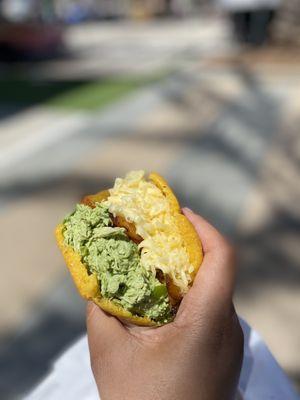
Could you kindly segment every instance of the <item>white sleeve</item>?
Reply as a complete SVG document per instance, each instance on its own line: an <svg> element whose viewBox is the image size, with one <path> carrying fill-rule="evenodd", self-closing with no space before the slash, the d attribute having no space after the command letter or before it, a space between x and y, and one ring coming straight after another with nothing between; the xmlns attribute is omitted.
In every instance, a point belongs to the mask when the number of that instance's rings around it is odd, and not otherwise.
<svg viewBox="0 0 300 400"><path fill-rule="evenodd" d="M285 374L280 367L257 332L251 329L246 322L240 319L245 339L243 363L239 383L239 391L237 399L248 400L299 400L299 398ZM87 341L87 337L84 336L70 347L54 364L53 370L37 388L24 399L27 400L95 400L99 399L97 388L92 373L90 366L89 353Z"/></svg>
<svg viewBox="0 0 300 400"><path fill-rule="evenodd" d="M91 369L87 339L86 334L76 342L55 361L53 368L49 375L37 386L35 390L26 397L25 400L98 400L99 398L98 392Z"/></svg>

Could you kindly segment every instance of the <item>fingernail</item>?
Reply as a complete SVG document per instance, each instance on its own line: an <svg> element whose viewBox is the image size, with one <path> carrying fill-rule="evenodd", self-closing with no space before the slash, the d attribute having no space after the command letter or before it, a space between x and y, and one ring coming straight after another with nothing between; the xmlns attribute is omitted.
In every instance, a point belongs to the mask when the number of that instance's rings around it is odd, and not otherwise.
<svg viewBox="0 0 300 400"><path fill-rule="evenodd" d="M185 207L182 209L191 213L195 213L190 209L191 208Z"/></svg>

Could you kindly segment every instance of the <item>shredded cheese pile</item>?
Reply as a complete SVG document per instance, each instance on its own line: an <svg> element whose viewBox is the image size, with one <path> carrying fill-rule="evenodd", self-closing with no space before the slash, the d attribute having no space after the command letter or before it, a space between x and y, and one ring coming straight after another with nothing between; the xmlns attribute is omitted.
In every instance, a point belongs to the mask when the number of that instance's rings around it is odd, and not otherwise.
<svg viewBox="0 0 300 400"><path fill-rule="evenodd" d="M160 269L164 273L169 275L175 285L179 287L182 293L186 293L189 285L194 267L190 264L188 255L170 209L168 201L160 190L151 182L146 181L144 171L132 171L127 174L124 179L117 178L114 185L106 202L110 212L115 216L122 216L129 222L134 223L137 233L144 239L139 245L141 252L141 262L144 267L155 275L156 269Z"/></svg>

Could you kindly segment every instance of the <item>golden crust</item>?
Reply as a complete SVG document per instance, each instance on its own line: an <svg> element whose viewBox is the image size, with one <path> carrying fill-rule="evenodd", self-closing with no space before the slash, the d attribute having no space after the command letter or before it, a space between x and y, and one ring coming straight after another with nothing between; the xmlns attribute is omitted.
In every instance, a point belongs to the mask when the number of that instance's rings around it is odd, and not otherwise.
<svg viewBox="0 0 300 400"><path fill-rule="evenodd" d="M81 257L69 246L65 244L63 234L63 225L59 224L56 228L55 233L56 239L59 247L76 286L81 296L87 300L91 300L106 312L117 317L127 323L143 326L158 326L159 324L146 317L140 317L132 315L129 311L109 300L101 296L98 279L95 274L89 275L85 266L81 261ZM168 200L173 214L174 214L177 226L182 236L189 256L190 262L195 268L192 274L193 280L201 264L203 257L201 242L193 226L190 222L181 212L179 204L177 199L165 180L161 176L156 173L151 173L148 178L161 190ZM82 203L94 208L96 202L104 201L109 195L109 191L105 190L83 198ZM180 300L181 294L175 285L172 284L167 288L172 290L174 299Z"/></svg>
<svg viewBox="0 0 300 400"><path fill-rule="evenodd" d="M202 245L198 235L194 227L188 219L181 212L180 206L178 201L172 190L164 179L158 174L153 172L149 174L149 179L163 192L165 196L168 200L172 211L174 215L177 227L183 239L185 247L187 251L191 265L195 266L192 275L192 282L196 274L199 269L203 259L203 254Z"/></svg>
<svg viewBox="0 0 300 400"><path fill-rule="evenodd" d="M198 235L194 227L190 221L183 214L179 213L176 217L177 224L179 231L182 236L185 247L189 256L190 264L194 266L194 270L191 274L192 278L192 283L198 271L203 260L203 254L202 245Z"/></svg>
<svg viewBox="0 0 300 400"><path fill-rule="evenodd" d="M87 270L83 263L82 264L80 255L75 252L70 246L66 245L64 241L63 230L63 224L59 224L56 228L55 233L57 243L60 249L76 286L81 296L86 299L91 300L96 297L100 296L100 292L98 283L96 275L92 274L88 276Z"/></svg>
<svg viewBox="0 0 300 400"><path fill-rule="evenodd" d="M166 181L158 174L152 171L149 175L149 180L153 183L161 190L168 201L169 202L171 211L175 214L180 213L180 206L178 201L172 190L168 185Z"/></svg>

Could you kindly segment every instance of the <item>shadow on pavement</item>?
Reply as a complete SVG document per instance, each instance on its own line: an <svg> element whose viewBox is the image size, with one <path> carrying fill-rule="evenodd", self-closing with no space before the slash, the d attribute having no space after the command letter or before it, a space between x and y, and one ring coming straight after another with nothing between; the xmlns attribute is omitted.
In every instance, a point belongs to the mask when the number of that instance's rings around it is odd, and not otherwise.
<svg viewBox="0 0 300 400"><path fill-rule="evenodd" d="M300 274L297 245L291 249L284 245L286 237L292 237L299 242L299 214L300 194L295 194L294 206L278 202L277 194L268 187L271 171L262 173L266 168L266 157L271 145L277 146L282 155L290 161L298 179L300 174L298 159L289 153L291 148L290 136L287 132L285 143L281 143L277 136L283 128L281 118L281 107L276 98L264 91L260 84L246 68L241 66L235 71L243 86L243 93L236 101L209 90L204 81L200 83L200 100L213 102L216 108L221 108L213 121L203 126L197 114L193 116L199 124L197 128L192 129L172 135L162 131L154 134L143 132L128 135L124 132L111 138L117 147L120 139L129 143L156 144L160 147L167 146L171 143L179 145L182 151L176 164L170 166L167 175L182 204L187 205L200 213L232 238L239 246L241 255L238 294L250 298L263 286L276 284L294 288L300 286ZM28 389L40 379L48 370L50 362L74 339L84 331L83 314L74 310L70 313L49 312L41 316L33 327L13 339L6 337L1 339L0 350L0 392L10 399ZM65 193L71 192L81 196L110 186L114 176L108 171L99 171L97 177L91 174L69 174L53 179L17 181L10 185L2 186L0 190L0 197L5 200L64 188ZM248 197L254 185L262 185L267 203L273 212L271 220L254 227L251 231L241 232L239 221L245 210ZM165 94L167 102L188 110L196 106L175 90ZM277 184L286 191L293 192L296 181L288 184L275 174ZM299 372L290 372L299 383ZM89 132L91 137L95 136L95 144L97 133ZM45 98L56 93L51 91Z"/></svg>
<svg viewBox="0 0 300 400"><path fill-rule="evenodd" d="M53 313L48 312L27 332L16 336L14 339L8 338L2 338L0 346L0 367L1 371L0 382L1 399L11 399L18 398L39 382L50 370L51 363L55 358L59 354L83 333L85 329L85 325L84 320L68 318L66 314Z"/></svg>

